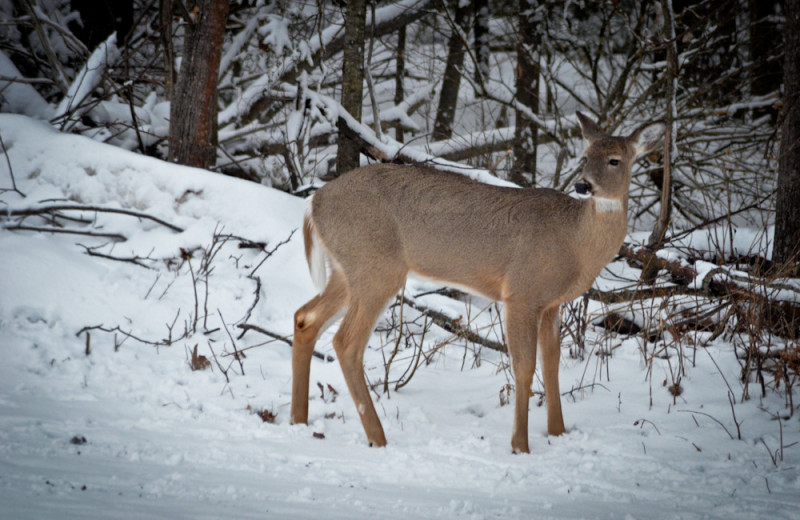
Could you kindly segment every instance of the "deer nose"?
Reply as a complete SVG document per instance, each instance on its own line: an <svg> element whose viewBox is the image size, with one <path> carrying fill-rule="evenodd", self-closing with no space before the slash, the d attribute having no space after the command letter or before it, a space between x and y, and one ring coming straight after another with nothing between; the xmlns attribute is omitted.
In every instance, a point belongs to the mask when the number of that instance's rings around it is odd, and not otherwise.
<svg viewBox="0 0 800 520"><path fill-rule="evenodd" d="M592 189L591 184L584 180L579 180L575 185L575 191L579 196L584 197L589 197L592 193Z"/></svg>

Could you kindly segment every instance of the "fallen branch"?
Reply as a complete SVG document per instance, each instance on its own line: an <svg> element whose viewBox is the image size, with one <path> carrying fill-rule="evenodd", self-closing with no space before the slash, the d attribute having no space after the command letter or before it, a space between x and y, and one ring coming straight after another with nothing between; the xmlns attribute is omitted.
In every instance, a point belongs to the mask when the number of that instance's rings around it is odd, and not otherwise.
<svg viewBox="0 0 800 520"><path fill-rule="evenodd" d="M484 337L441 312L434 310L407 297L400 300L400 303L407 305L428 316L434 324L447 331L470 342L501 352L506 353L507 349L504 344L496 342Z"/></svg>
<svg viewBox="0 0 800 520"><path fill-rule="evenodd" d="M15 209L4 212L5 216L9 217L30 216L49 214L61 211L85 211L111 213L122 214L152 221L164 226L178 233L183 232L182 228L151 215L137 211L120 208L113 208L100 206L67 204L60 204L31 208Z"/></svg>
<svg viewBox="0 0 800 520"><path fill-rule="evenodd" d="M638 286L630 289L619 289L604 291L592 287L586 293L591 300L602 302L608 304L612 304L659 298L664 298L677 295L693 294L697 294L698 290L680 286L672 286L642 287Z"/></svg>
<svg viewBox="0 0 800 520"><path fill-rule="evenodd" d="M683 285L688 285L697 275L697 271L678 262L666 260L657 256L654 250L643 248L635 250L624 244L620 249L618 255L624 258L640 262L643 266L642 271L645 272L650 269L663 270L669 272L674 282Z"/></svg>
<svg viewBox="0 0 800 520"><path fill-rule="evenodd" d="M123 235L115 233L100 233L89 231L84 231L75 229L71 229L50 227L42 227L32 226L16 225L14 226L3 226L3 229L9 230L26 231L31 231L49 233L74 234L93 237L106 238L113 240L122 242L128 239Z"/></svg>
<svg viewBox="0 0 800 520"><path fill-rule="evenodd" d="M236 326L243 331L238 338L242 338L247 331L252 330L258 332L274 339L285 343L291 347L292 345L292 339L270 331L256 325L248 324L240 324ZM313 356L327 362L331 362L335 360L332 356L320 353L315 350L312 353Z"/></svg>
<svg viewBox="0 0 800 520"><path fill-rule="evenodd" d="M84 248L87 255L111 260L134 264L147 269L153 269L153 268L143 263L143 260L153 260L151 259L137 256L127 257L118 257L102 253L95 251L96 248L91 247L81 244L77 244Z"/></svg>

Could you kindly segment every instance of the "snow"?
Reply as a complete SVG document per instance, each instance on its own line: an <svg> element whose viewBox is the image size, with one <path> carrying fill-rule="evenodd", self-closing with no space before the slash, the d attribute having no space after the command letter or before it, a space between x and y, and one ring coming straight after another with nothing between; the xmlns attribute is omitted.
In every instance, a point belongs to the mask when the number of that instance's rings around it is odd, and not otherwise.
<svg viewBox="0 0 800 520"><path fill-rule="evenodd" d="M109 37L94 50L69 87L68 91L57 107L55 118L61 118L82 103L89 94L100 84L108 66L116 61L121 54L121 50L117 47L117 38L116 33L112 33Z"/></svg>
<svg viewBox="0 0 800 520"><path fill-rule="evenodd" d="M740 367L731 345L720 338L699 349L688 342L681 396L673 397L666 388L675 379L677 358L663 359L639 339L591 333L584 358L567 355L576 347L565 340L560 376L568 434L548 437L538 375L531 404L531 455L510 453L511 407L499 405L511 379L504 355L457 341L435 327L425 339L429 357L406 386L374 398L389 441L388 448L369 448L337 364L313 359L309 425L288 425L292 358L288 345L251 331L235 343L246 355L241 365L231 357L237 324L247 316L257 287L251 271L266 257L262 250L237 248L235 239L220 244L208 275L207 325L195 312L194 283L181 249L190 253L194 276L200 276L202 250L211 248L215 232L266 242L270 251L300 226L306 202L263 186L144 157L79 136L63 134L27 117L1 114L0 129L19 190L0 193L0 204L8 210L68 203L130 209L153 215L183 229L178 233L151 221L102 212L70 212L89 220L89 224L58 220L67 226L126 235L127 241L114 243L92 237L9 230L18 219L5 219L0 235L0 513L1 518L381 518L558 519L599 518L795 518L800 499L800 424L797 417L772 421L774 414L786 415L782 396L772 393L741 402ZM258 268L259 300L247 322L290 337L294 310L315 293L302 254L302 236L295 234ZM381 380L394 339L376 331L365 356L366 373L373 384ZM390 380L397 381L412 360L412 351L402 349L392 365ZM213 363L210 370L192 371L188 362L193 346ZM87 246L117 257L138 256L146 267L86 254ZM460 310L465 317L477 315L484 302L469 299ZM330 331L316 344L318 352L333 356ZM0 161L0 187L10 187L11 173L5 160ZM262 422L251 410L266 409L278 415L273 424ZM28 216L25 225L47 225L46 221ZM201 281L199 312L203 312L205 287ZM417 296L422 286L409 285L406 291ZM440 295L416 298L428 305ZM484 311L477 320L497 321Z"/></svg>
<svg viewBox="0 0 800 520"><path fill-rule="evenodd" d="M23 79L23 76L14 64L4 52L0 51L0 88L0 108L2 112L19 113L34 117L47 118L52 110L38 92L29 84L13 81L13 79Z"/></svg>

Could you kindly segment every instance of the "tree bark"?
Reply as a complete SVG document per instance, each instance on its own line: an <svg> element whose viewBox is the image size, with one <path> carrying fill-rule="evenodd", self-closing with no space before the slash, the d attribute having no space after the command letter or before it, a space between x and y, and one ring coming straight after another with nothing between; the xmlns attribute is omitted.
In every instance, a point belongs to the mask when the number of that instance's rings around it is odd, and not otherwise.
<svg viewBox="0 0 800 520"><path fill-rule="evenodd" d="M490 11L488 0L473 0L473 29L475 58L474 83L476 91L476 95L483 96L485 92L485 87L484 83L489 73L489 57L490 53L489 44L489 17Z"/></svg>
<svg viewBox="0 0 800 520"><path fill-rule="evenodd" d="M761 96L769 94L779 88L781 80L781 62L776 59L771 61L767 58L775 55L780 48L780 33L777 29L776 25L771 19L775 14L779 0L749 0L749 18L750 58L754 65L750 81L752 95ZM765 114L769 114L773 123L776 119L776 112L771 106L754 109L754 115L758 117Z"/></svg>
<svg viewBox="0 0 800 520"><path fill-rule="evenodd" d="M395 89L394 102L397 107L403 102L404 98L405 59L406 37L406 27L404 26L398 30L398 36L396 58L395 83ZM395 129L395 139L400 143L404 142L404 130L402 125L397 125Z"/></svg>
<svg viewBox="0 0 800 520"><path fill-rule="evenodd" d="M346 7L344 52L343 57L341 106L357 121L361 120L363 97L364 68L364 47L366 19L366 0L349 0ZM337 167L334 176L338 176L358 167L360 163L359 146L347 134L343 134L342 126L338 124L340 135L337 153Z"/></svg>
<svg viewBox="0 0 800 520"><path fill-rule="evenodd" d="M216 89L225 27L229 5L228 0L197 0L196 7L190 14L185 29L183 57L170 108L170 161L195 167L208 168L214 165L216 156L217 104L217 93Z"/></svg>
<svg viewBox="0 0 800 520"><path fill-rule="evenodd" d="M467 29L469 5L462 5L458 0L450 1L454 17L451 24L451 33L448 43L448 53L433 131L433 139L438 141L450 138L452 134L452 126L455 114L465 51L463 36Z"/></svg>
<svg viewBox="0 0 800 520"><path fill-rule="evenodd" d="M781 263L796 262L800 246L800 0L785 0L785 9L786 19L784 29L784 63L783 80L784 92L777 194L775 231L773 260Z"/></svg>
<svg viewBox="0 0 800 520"><path fill-rule="evenodd" d="M674 143L677 139L675 120L676 101L677 92L676 85L679 72L678 54L673 12L670 0L660 0L663 22L663 38L666 43L666 59L667 65L665 73L667 77L665 83L666 111L665 118L666 130L664 138L665 142L663 175L661 181L661 208L659 216L648 240L648 246L654 250L660 249L672 216L672 198L671 165L672 152L678 150ZM642 279L645 283L654 283L658 272L643 268Z"/></svg>
<svg viewBox="0 0 800 520"><path fill-rule="evenodd" d="M515 82L516 100L534 114L539 113L539 78L540 74L538 56L541 43L541 33L535 19L536 0L519 0L519 24L516 47L517 63ZM529 186L535 184L537 157L537 125L526 116L525 112L515 109L515 137L513 147L514 158L509 180L521 186ZM531 175L530 180L526 179L525 173Z"/></svg>
<svg viewBox="0 0 800 520"><path fill-rule="evenodd" d="M173 11L173 0L159 0L159 7L160 37L163 48L163 56L165 68L165 93L168 100L172 100L176 78L174 52L174 45L172 37Z"/></svg>

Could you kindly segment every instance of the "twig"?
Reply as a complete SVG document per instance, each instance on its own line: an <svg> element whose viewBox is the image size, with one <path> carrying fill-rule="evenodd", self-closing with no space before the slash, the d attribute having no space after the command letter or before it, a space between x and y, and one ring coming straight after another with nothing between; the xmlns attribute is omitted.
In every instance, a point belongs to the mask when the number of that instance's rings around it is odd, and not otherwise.
<svg viewBox="0 0 800 520"><path fill-rule="evenodd" d="M153 268L143 263L142 260L146 259L138 256L128 257L118 257L102 253L96 252L94 248L81 244L77 244L85 249L86 255L113 260L123 262L130 263L152 270Z"/></svg>
<svg viewBox="0 0 800 520"><path fill-rule="evenodd" d="M191 262L191 253L182 250L182 255L186 261L188 265L192 281L192 286L194 298L194 315L192 327L192 332L196 333L197 329L197 325L199 318L199 303L197 289L197 279L194 272Z"/></svg>
<svg viewBox="0 0 800 520"><path fill-rule="evenodd" d="M294 234L297 230L297 228L292 230L287 238L280 242L272 249L268 251L265 250L266 256L254 267L250 273L251 278L255 273L267 259L268 259L282 246L288 243L291 239Z"/></svg>
<svg viewBox="0 0 800 520"><path fill-rule="evenodd" d="M384 393L389 395L389 380L390 370L392 363L399 351L400 344L403 336L403 313L404 305L403 305L405 293L405 286L399 296L400 300L400 310L397 336L392 353L390 356L388 361L384 360L385 375L384 382ZM373 9L373 17L374 15L374 7Z"/></svg>
<svg viewBox="0 0 800 520"><path fill-rule="evenodd" d="M375 33L375 2L370 2L371 12L371 30L367 61L367 66L363 67L364 71L373 113L373 117L374 129L376 136L379 141L383 141L383 136L381 128L380 114L378 105L376 99L371 71L369 66L372 62Z"/></svg>
<svg viewBox="0 0 800 520"><path fill-rule="evenodd" d="M79 336L85 332L87 333L92 330L99 330L103 332L110 333L118 332L129 338L134 339L134 340L147 345L158 346L166 346L170 344L172 340L151 341L140 338L130 332L124 330L117 326L111 328L107 328L102 325L95 326L87 326L80 329L75 335Z"/></svg>
<svg viewBox="0 0 800 520"><path fill-rule="evenodd" d="M208 341L208 345L209 349L211 352L216 364L225 377L227 383L231 383L227 373L228 369L223 368L218 359L211 345L211 341Z"/></svg>
<svg viewBox="0 0 800 520"><path fill-rule="evenodd" d="M257 276L251 275L247 278L254 280L256 283L256 287L254 291L254 300L246 312L243 318L242 318L236 323L245 323L249 320L252 313L259 301L260 300L261 282L260 278ZM244 331L240 334L239 339L244 335Z"/></svg>
<svg viewBox="0 0 800 520"><path fill-rule="evenodd" d="M239 363L241 371L241 375L245 375L244 370L242 358L243 357L238 350L234 339L230 332L224 319L219 308L217 310L221 320L221 322L228 336L232 343L235 358Z"/></svg>
<svg viewBox="0 0 800 520"><path fill-rule="evenodd" d="M17 187L14 176L12 167L8 153L1 134L0 135L0 145L2 148L7 163L12 184L11 190L17 193L23 197L26 195L20 191ZM1 191L9 191L7 190L0 190Z"/></svg>
<svg viewBox="0 0 800 520"><path fill-rule="evenodd" d="M413 364L409 365L404 373L400 377L395 385L395 391L397 391L409 383L415 374L420 363L419 363L423 350L425 335L428 329L428 317L426 313L423 324L422 333L419 343L419 347L416 352L416 356L413 360ZM408 374L410 368L411 374ZM406 373L408 376L406 379Z"/></svg>
<svg viewBox="0 0 800 520"><path fill-rule="evenodd" d="M769 192L757 201L753 203L733 211L730 211L713 219L705 220L694 226L669 236L663 238L662 243L664 245L675 241L689 235L694 232L702 228L710 226L724 220L730 219L732 217L756 208L761 208L765 202L774 197L774 192Z"/></svg>
<svg viewBox="0 0 800 520"><path fill-rule="evenodd" d="M708 413L690 410L678 410L678 412L682 412L700 415L705 416L711 419L721 426L723 429L729 436L734 441L734 437L721 421L720 421Z"/></svg>
<svg viewBox="0 0 800 520"><path fill-rule="evenodd" d="M741 428L741 424L736 417L734 403L735 405L735 399L733 395L733 392L729 390L728 394L728 398L731 409L732 415L733 420L737 430L737 434L738 440L742 440Z"/></svg>
<svg viewBox="0 0 800 520"><path fill-rule="evenodd" d="M293 341L289 338L270 331L258 326L250 324L240 324L236 326L244 331L253 330L274 339L285 343L291 347ZM331 356L320 353L315 350L311 354L317 358L327 362L332 362L336 359ZM242 334L240 338L244 335Z"/></svg>
<svg viewBox="0 0 800 520"><path fill-rule="evenodd" d="M660 430L657 427L652 421L642 418L640 419L639 419L634 422L634 426L640 426L640 429L643 429L645 423L649 423L655 430L660 436L661 434Z"/></svg>
<svg viewBox="0 0 800 520"><path fill-rule="evenodd" d="M47 58L48 63L54 72L54 79L57 85L64 95L68 92L68 87L65 75L60 62L47 37L40 20L29 0L24 0L21 3L29 17Z"/></svg>

